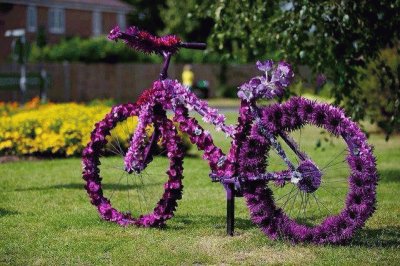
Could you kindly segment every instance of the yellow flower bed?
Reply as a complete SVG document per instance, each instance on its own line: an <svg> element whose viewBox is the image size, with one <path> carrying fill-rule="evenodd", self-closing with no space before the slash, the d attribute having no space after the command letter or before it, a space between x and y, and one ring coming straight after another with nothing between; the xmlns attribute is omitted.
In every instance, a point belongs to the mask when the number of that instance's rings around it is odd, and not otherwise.
<svg viewBox="0 0 400 266"><path fill-rule="evenodd" d="M13 115L5 116L0 117L0 154L16 154L20 155L37 154L51 154L61 156L72 156L80 153L88 141L95 122L101 120L110 109L108 106L86 106L73 103L65 104L47 104L39 107L33 110L27 110L18 112Z"/></svg>
<svg viewBox="0 0 400 266"><path fill-rule="evenodd" d="M79 155L88 142L95 123L101 120L110 111L110 107L103 105L88 106L74 103L56 104L51 104L39 105L34 108L30 108L26 106L22 109L16 109L6 114L0 115L0 155L10 154L23 155L39 155L70 156ZM123 123L119 123L117 127L111 132L112 137L109 137L110 144L108 149L110 153L118 152L117 144L125 147L129 144L130 136L137 124L137 117L132 117ZM186 147L189 142L187 138L184 138ZM151 134L152 129L148 129L148 134Z"/></svg>

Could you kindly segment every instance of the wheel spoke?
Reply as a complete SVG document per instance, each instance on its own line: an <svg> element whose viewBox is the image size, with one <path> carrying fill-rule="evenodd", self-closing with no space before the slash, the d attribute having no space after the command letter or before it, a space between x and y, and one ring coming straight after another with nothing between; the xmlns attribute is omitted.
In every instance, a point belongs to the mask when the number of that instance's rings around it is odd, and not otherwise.
<svg viewBox="0 0 400 266"><path fill-rule="evenodd" d="M321 200L318 200L315 194L316 193L311 193L313 196L319 207L321 205L329 212L330 216L332 214L331 210L326 207L322 202Z"/></svg>
<svg viewBox="0 0 400 266"><path fill-rule="evenodd" d="M301 199L300 205L297 216L299 216L302 210L304 200L303 197L303 192L299 190Z"/></svg>
<svg viewBox="0 0 400 266"><path fill-rule="evenodd" d="M115 152L112 152L115 154L122 157L125 155L123 154L122 153L118 148L116 148L112 142L111 140L109 143L113 148ZM109 150L111 151L110 148Z"/></svg>
<svg viewBox="0 0 400 266"><path fill-rule="evenodd" d="M329 166L324 167L326 168L322 168L322 171L326 171L325 172L329 170L325 170L328 169L329 169L330 172L333 168L333 170L342 168L340 167L333 167L339 165L339 164L343 164L347 161L345 160L347 159L343 160L334 164L333 164Z"/></svg>
<svg viewBox="0 0 400 266"><path fill-rule="evenodd" d="M132 210L131 208L130 193L130 191L129 193L130 188L128 180L128 174L126 177L127 190L128 200L128 207L130 214Z"/></svg>
<svg viewBox="0 0 400 266"><path fill-rule="evenodd" d="M300 191L298 188L297 191L295 195L294 200L293 199L292 204L289 210L289 215L290 215L294 205L296 201L298 195Z"/></svg>
<svg viewBox="0 0 400 266"><path fill-rule="evenodd" d="M295 188L293 185L292 189L293 190L291 190L287 193L276 200L277 201L278 201L290 194L294 189Z"/></svg>
<svg viewBox="0 0 400 266"><path fill-rule="evenodd" d="M344 199L340 199L340 198L337 194L330 191L323 186L321 184L320 188L321 188L327 192L331 195L335 197L335 198L340 200L340 201Z"/></svg>
<svg viewBox="0 0 400 266"><path fill-rule="evenodd" d="M135 174L132 179L132 181L135 185L136 191L137 191L136 195L137 193L137 198L139 205L140 213L144 212L143 211L142 206L142 201L140 197L140 195L143 193L140 193L139 188L139 187L136 181L136 177L137 175Z"/></svg>
<svg viewBox="0 0 400 266"><path fill-rule="evenodd" d="M289 201L294 195L293 196L291 195L294 189L295 191L296 187L294 185L292 189L290 192L289 196L285 202L282 206L281 208L283 208L281 209L285 208L286 205Z"/></svg>
<svg viewBox="0 0 400 266"><path fill-rule="evenodd" d="M333 162L342 154L347 150L347 147L345 148L341 151L330 161L323 167L321 168L324 169L327 167Z"/></svg>
<svg viewBox="0 0 400 266"><path fill-rule="evenodd" d="M122 172L122 173L116 185L112 191L110 196L109 199L110 201L115 192L118 186L118 184L119 186L121 182L126 173L127 172Z"/></svg>
<svg viewBox="0 0 400 266"><path fill-rule="evenodd" d="M305 201L305 205L303 215L303 217L306 217L306 210L308 205L309 199L309 193L306 193L305 196L306 197Z"/></svg>

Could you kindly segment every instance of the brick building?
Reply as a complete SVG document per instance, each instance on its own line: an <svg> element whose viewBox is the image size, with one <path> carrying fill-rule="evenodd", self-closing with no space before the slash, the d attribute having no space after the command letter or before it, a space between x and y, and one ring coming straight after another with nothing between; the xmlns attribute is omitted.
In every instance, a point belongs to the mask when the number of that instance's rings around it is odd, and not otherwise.
<svg viewBox="0 0 400 266"><path fill-rule="evenodd" d="M37 32L39 27L44 27L48 43L56 43L61 39L66 37L79 36L84 38L107 33L112 27L118 24L123 28L126 24L126 14L133 8L120 0L0 0L0 62L5 60L10 53L11 47L11 38L4 37L5 31L12 29L25 29L28 40L35 41Z"/></svg>

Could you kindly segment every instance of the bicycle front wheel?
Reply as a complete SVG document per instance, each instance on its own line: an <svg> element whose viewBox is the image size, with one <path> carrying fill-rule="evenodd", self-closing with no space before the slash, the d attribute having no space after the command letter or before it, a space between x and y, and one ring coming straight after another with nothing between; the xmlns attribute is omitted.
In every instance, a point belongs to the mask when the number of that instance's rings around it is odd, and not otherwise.
<svg viewBox="0 0 400 266"><path fill-rule="evenodd" d="M250 182L245 185L244 193L251 215L252 220L260 227L264 233L272 238L283 237L295 242L332 243L342 243L348 241L373 213L375 209L376 198L377 172L372 149L367 143L366 138L357 125L344 115L343 111L327 104L321 104L301 98L294 98L283 104L276 104L264 109L262 116L263 127L272 133L281 144L291 161L298 163L297 171L302 172L303 179L298 182L278 181L262 181ZM273 151L269 152L270 142L260 131L258 125L254 125L250 138L245 143L240 156L242 172L249 176L255 176L266 172L267 165L269 172L278 172L288 168ZM283 134L295 140L300 150L309 156L309 159L300 160L289 147L281 137Z"/></svg>
<svg viewBox="0 0 400 266"><path fill-rule="evenodd" d="M182 191L183 152L180 139L173 123L164 115L156 121L148 121L142 134L143 142L140 146L150 145L150 139L156 127L160 133L157 139L158 147L151 149L149 155L152 160L139 172L126 170L126 155L139 122L138 118L141 107L134 104L124 104L113 107L110 113L106 115L104 119L96 124L91 136L91 140L83 152L83 177L86 182L85 187L93 205L96 206L102 219L124 225L132 224L147 227L159 227L164 225L166 220L172 217L177 205L177 200L181 199ZM143 151L131 151L131 156L142 156Z"/></svg>

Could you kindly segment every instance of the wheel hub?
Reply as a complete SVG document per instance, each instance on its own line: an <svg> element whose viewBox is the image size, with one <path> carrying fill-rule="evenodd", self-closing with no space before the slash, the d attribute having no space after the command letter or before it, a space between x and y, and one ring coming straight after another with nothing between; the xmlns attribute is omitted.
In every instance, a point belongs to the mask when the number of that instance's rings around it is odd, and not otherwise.
<svg viewBox="0 0 400 266"><path fill-rule="evenodd" d="M301 178L299 178L297 183L296 184L299 188L301 190L308 193L311 193L317 190L321 184L321 180L322 174L318 167L311 161L307 160L302 162L296 170L296 172L300 174Z"/></svg>

